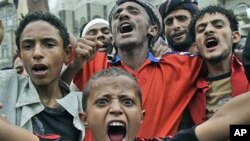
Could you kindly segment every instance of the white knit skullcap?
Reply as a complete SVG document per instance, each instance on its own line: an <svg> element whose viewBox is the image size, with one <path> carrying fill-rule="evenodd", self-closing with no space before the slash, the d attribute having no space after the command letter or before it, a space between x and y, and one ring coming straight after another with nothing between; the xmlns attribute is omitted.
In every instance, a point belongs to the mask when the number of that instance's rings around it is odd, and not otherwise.
<svg viewBox="0 0 250 141"><path fill-rule="evenodd" d="M100 23L107 24L105 25L109 26L109 22L103 19L97 18L98 19L91 20L84 28L82 32L81 37L85 36L88 31L90 27L96 24Z"/></svg>

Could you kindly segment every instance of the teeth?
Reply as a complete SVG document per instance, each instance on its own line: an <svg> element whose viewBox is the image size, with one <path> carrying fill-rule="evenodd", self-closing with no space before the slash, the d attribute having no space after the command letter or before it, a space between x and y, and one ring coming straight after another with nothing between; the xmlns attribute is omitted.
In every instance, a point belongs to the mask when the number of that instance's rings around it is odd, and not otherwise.
<svg viewBox="0 0 250 141"><path fill-rule="evenodd" d="M208 42L216 41L216 38L212 37L211 37L207 39L207 43Z"/></svg>
<svg viewBox="0 0 250 141"><path fill-rule="evenodd" d="M214 39L211 39L207 40L207 42L212 42L216 40Z"/></svg>
<svg viewBox="0 0 250 141"><path fill-rule="evenodd" d="M122 27L129 26L131 24L127 23L125 23L120 26Z"/></svg>
<svg viewBox="0 0 250 141"><path fill-rule="evenodd" d="M111 121L110 126L123 126L125 125L121 122L112 122Z"/></svg>

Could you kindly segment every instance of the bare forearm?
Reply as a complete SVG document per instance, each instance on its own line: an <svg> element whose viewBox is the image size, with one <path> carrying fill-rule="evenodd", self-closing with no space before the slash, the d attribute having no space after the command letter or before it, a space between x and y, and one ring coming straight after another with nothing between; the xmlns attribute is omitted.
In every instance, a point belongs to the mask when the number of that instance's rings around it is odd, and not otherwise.
<svg viewBox="0 0 250 141"><path fill-rule="evenodd" d="M25 141L23 140L28 141L39 141L38 137L24 129L21 128L10 124L2 120L0 120L0 140L3 141Z"/></svg>
<svg viewBox="0 0 250 141"><path fill-rule="evenodd" d="M69 85L71 84L71 82L75 76L81 69L76 69L70 65L63 71L63 72L61 76L61 79Z"/></svg>
<svg viewBox="0 0 250 141"><path fill-rule="evenodd" d="M243 58L242 56L243 62L242 60L245 69L245 73L247 77L248 81L250 81L250 31L249 31L246 41L244 49L242 54Z"/></svg>
<svg viewBox="0 0 250 141"><path fill-rule="evenodd" d="M241 95L234 98L229 101L224 105L216 112L214 116L204 123L198 126L197 126L195 131L198 139L200 140L198 141L212 141L210 140L216 141L227 140L229 137L229 128L231 124L250 124L250 110L249 106L250 96L250 91L246 93Z"/></svg>

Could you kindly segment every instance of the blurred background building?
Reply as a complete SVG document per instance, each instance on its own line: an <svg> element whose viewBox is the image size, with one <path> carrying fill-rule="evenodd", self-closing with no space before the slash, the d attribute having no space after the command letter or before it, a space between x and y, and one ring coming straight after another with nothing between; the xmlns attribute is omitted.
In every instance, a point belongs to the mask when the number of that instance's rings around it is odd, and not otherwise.
<svg viewBox="0 0 250 141"><path fill-rule="evenodd" d="M45 11L49 11L53 13L59 17L66 25L71 33L73 33L76 37L80 37L79 36L80 29L82 25L95 18L101 18L108 19L108 15L112 8L115 3L115 0L0 0L0 19L2 20L4 27L4 38L2 43L0 46L0 69L6 67L12 66L12 56L16 53L15 36L15 30L21 17L30 11L34 11L37 10L37 7ZM244 39L250 29L250 1L248 0L198 0L200 8L211 4L217 4L222 5L226 8L233 10L237 16L240 24L240 31L242 35L243 39L241 44L244 44ZM165 0L148 0L153 4L157 6Z"/></svg>

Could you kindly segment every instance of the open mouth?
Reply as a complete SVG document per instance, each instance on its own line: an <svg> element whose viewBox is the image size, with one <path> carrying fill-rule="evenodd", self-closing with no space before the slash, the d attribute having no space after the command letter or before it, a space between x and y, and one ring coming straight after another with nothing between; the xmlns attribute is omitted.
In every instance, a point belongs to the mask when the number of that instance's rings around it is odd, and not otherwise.
<svg viewBox="0 0 250 141"><path fill-rule="evenodd" d="M32 68L33 71L38 72L43 72L47 70L48 68L48 67L42 64L37 64L39 65L34 65Z"/></svg>
<svg viewBox="0 0 250 141"><path fill-rule="evenodd" d="M112 44L104 42L103 41L103 46L99 48L98 49L99 52L104 52L109 51L110 48L112 48Z"/></svg>
<svg viewBox="0 0 250 141"><path fill-rule="evenodd" d="M218 45L218 40L214 37L207 39L205 44L207 48L212 48Z"/></svg>
<svg viewBox="0 0 250 141"><path fill-rule="evenodd" d="M105 52L107 48L107 46L104 42L104 45L102 47L98 48L98 51L101 52Z"/></svg>
<svg viewBox="0 0 250 141"><path fill-rule="evenodd" d="M133 31L133 28L131 24L129 23L123 23L125 24L121 24L120 29L120 33L127 33Z"/></svg>
<svg viewBox="0 0 250 141"><path fill-rule="evenodd" d="M126 128L124 123L123 122L115 121L116 122L111 122L108 127L107 134L108 132L108 136L110 140L111 141L122 141L123 139L124 137L125 139L126 133Z"/></svg>
<svg viewBox="0 0 250 141"><path fill-rule="evenodd" d="M174 39L175 37L179 37L183 35L185 33L183 32L177 32L173 34Z"/></svg>

